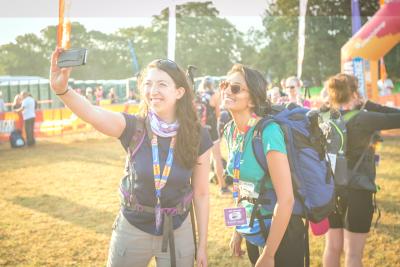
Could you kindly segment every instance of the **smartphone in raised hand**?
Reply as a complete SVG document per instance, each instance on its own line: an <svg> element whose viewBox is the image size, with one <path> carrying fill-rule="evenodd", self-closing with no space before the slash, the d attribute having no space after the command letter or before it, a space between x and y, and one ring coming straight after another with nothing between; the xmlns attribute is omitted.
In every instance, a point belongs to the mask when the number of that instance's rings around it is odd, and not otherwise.
<svg viewBox="0 0 400 267"><path fill-rule="evenodd" d="M81 49L73 49L65 50L60 54L58 59L57 62L57 66L61 68L74 67L84 65L86 64L87 56L87 49L83 48L79 48Z"/></svg>

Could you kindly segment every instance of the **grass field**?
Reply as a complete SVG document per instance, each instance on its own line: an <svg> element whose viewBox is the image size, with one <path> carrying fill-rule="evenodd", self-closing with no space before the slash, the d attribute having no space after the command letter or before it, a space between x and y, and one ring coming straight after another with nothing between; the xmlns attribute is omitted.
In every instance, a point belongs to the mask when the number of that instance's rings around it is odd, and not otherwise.
<svg viewBox="0 0 400 267"><path fill-rule="evenodd" d="M117 140L97 135L81 135L40 140L35 148L11 150L8 144L0 144L0 266L105 266L112 223L119 209L117 190L124 163L124 151ZM366 245L364 261L365 266L374 266L387 267L400 266L400 145L400 139L386 139L382 148L382 161L378 174L378 182L382 189L377 196L382 215L378 228L372 230ZM249 266L247 259L231 258L228 244L232 230L224 226L222 209L231 205L231 199L218 197L216 185L210 185L211 194L210 199L211 207L208 250L209 256L209 266ZM311 237L311 266L320 266L323 247L323 237Z"/></svg>

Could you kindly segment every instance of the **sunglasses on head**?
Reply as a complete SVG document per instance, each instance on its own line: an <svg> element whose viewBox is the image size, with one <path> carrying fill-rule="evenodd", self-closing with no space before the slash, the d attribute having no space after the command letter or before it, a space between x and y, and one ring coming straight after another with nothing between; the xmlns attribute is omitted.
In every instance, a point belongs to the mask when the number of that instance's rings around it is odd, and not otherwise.
<svg viewBox="0 0 400 267"><path fill-rule="evenodd" d="M237 84L233 84L227 81L224 81L220 83L220 89L222 90L226 90L229 86L230 88L230 89L233 94L238 94L239 92L240 94L241 88L242 90L241 85Z"/></svg>
<svg viewBox="0 0 400 267"><path fill-rule="evenodd" d="M178 70L179 69L177 63L169 59L159 59L155 60L155 61L158 67L159 66L165 66L165 67Z"/></svg>
<svg viewBox="0 0 400 267"><path fill-rule="evenodd" d="M295 89L295 86L288 86L285 88L290 89Z"/></svg>

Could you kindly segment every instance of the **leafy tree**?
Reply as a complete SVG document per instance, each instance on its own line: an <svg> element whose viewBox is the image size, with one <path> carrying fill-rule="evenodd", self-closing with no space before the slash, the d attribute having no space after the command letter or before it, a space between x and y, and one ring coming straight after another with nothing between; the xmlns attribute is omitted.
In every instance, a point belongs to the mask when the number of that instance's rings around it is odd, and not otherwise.
<svg viewBox="0 0 400 267"><path fill-rule="evenodd" d="M333 0L322 1L310 0L308 2L306 21L306 36L305 55L303 65L303 79L312 81L316 84L319 84L329 76L340 71L340 49L347 41L351 36L351 2L346 0L339 1ZM297 64L298 18L299 10L298 5L298 1L292 0L277 0L275 3L270 5L265 14L263 22L265 29L264 34L268 42L261 51L260 61L256 63L277 80L288 76L296 74ZM360 1L361 15L365 21L368 16L373 15L379 8L377 1Z"/></svg>

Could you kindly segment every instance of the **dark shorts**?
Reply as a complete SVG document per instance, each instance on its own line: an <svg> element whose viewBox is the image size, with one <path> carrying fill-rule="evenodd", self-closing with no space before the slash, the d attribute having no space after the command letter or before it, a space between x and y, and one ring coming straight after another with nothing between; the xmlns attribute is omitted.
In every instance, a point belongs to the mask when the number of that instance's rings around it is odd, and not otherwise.
<svg viewBox="0 0 400 267"><path fill-rule="evenodd" d="M351 232L356 233L368 233L370 229L374 210L373 203L373 193L368 191L362 190L347 189L345 192L338 192L338 201L337 206L334 212L329 217L330 228L336 229L339 228L343 228Z"/></svg>
<svg viewBox="0 0 400 267"><path fill-rule="evenodd" d="M305 247L305 227L302 219L298 216L292 216L287 229L275 255L275 267L304 267Z"/></svg>
<svg viewBox="0 0 400 267"><path fill-rule="evenodd" d="M305 227L302 219L298 216L292 216L289 222L287 229L275 255L275 267L304 267L305 249ZM254 251L253 247L252 251L248 251L248 256L253 265L254 265L257 260L260 251ZM249 244L246 240L246 246L249 246Z"/></svg>

